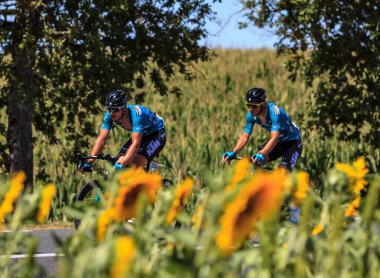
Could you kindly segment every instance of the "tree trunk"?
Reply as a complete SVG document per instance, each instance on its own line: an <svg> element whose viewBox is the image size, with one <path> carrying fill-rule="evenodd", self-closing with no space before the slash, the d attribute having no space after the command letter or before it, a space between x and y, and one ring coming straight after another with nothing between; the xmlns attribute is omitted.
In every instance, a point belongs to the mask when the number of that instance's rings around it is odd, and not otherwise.
<svg viewBox="0 0 380 278"><path fill-rule="evenodd" d="M11 159L10 164L11 173L20 171L24 171L26 175L26 185L33 187L33 154L32 131L33 109L33 95L34 77L29 59L22 53L17 53L20 54L13 57L14 61L13 75L16 83L12 88L9 105L7 110L8 116L8 130L7 134L9 150Z"/></svg>
<svg viewBox="0 0 380 278"><path fill-rule="evenodd" d="M35 55L35 38L33 34L34 13L24 10L17 15L15 19L15 27L12 33L12 41L11 50L13 62L10 74L9 87L9 94L7 110L8 120L7 138L10 155L10 168L11 174L22 170L26 175L26 186L33 187L33 149L32 126L34 110L33 100L35 88L35 76L33 70Z"/></svg>

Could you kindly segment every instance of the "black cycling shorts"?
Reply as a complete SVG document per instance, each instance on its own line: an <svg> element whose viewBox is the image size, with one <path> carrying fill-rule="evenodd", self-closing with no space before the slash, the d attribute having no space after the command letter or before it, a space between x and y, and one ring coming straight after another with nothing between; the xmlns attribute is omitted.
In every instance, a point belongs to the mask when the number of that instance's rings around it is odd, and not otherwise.
<svg viewBox="0 0 380 278"><path fill-rule="evenodd" d="M164 129L161 130L153 133L142 137L142 142L141 140L140 148L137 153L143 156L147 159L148 163L156 156L158 155L165 145L166 143L166 133ZM132 143L132 139L130 138L121 149L119 152L119 157L121 154L125 154Z"/></svg>
<svg viewBox="0 0 380 278"><path fill-rule="evenodd" d="M278 142L272 151L268 154L269 160L269 162L277 159L282 156L282 162L281 160L280 166L285 167L291 172L294 168L302 152L302 141L300 138L299 140L295 140L286 142ZM265 144L259 148L259 151L263 148L266 144Z"/></svg>

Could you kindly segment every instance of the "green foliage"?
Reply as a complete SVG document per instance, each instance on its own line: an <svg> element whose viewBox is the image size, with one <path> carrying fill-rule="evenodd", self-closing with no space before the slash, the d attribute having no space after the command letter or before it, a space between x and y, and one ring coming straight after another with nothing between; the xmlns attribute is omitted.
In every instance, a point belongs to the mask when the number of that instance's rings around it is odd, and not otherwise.
<svg viewBox="0 0 380 278"><path fill-rule="evenodd" d="M364 136L360 136L357 142L351 142L341 139L338 133L328 138L323 137L318 129L311 128L307 125L313 118L308 114L313 107L308 102L312 89L306 89L299 80L294 83L287 79L287 72L284 65L287 60L283 57L277 58L274 52L267 50L244 51L234 50L218 50L215 57L212 61L199 64L194 70L194 79L188 82L179 76L172 80L174 85L182 88L184 93L181 97L171 96L167 98L152 95L147 97L146 105L161 115L166 123L168 135L168 141L161 157L163 161L170 161L171 176L179 176L179 172L191 174L196 173L201 173L206 166L216 172L221 171L220 157L223 152L231 150L242 132L245 124L244 118L247 112L244 102L244 97L246 90L254 86L260 86L266 89L269 101L273 101L290 115L292 120L300 127L303 143L303 153L296 168L307 170L316 184L317 188L321 188L321 181L328 168L333 166L337 161L349 162L361 154L365 156L373 172L378 171L380 154L379 149L375 149L367 143ZM268 133L255 125L250 141L240 155L252 155L268 138Z"/></svg>
<svg viewBox="0 0 380 278"><path fill-rule="evenodd" d="M0 74L1 78L0 109L6 106L9 120L7 129L2 121L0 131L7 131L10 151L14 170L29 168L33 165L23 165L19 158L22 154L31 156L32 122L35 130L45 133L50 143L61 143L66 140L74 143L75 151L87 144L87 134L94 135L91 119L87 115L99 112L99 103L103 103L104 96L110 89L123 88L133 95L135 88L147 88L147 83L151 82L157 92L164 95L171 91L165 81L174 74L174 65L178 66L179 72L186 75L188 66L195 61L203 61L208 59L208 49L198 42L206 36L205 21L213 15L210 6L204 0L126 1L77 1L57 0L44 3L40 1L0 1ZM58 137L55 130L64 123L66 131L64 137ZM21 144L18 131L24 131L28 138L26 144ZM25 115L25 119L19 119L20 115ZM141 91L140 97L146 93Z"/></svg>
<svg viewBox="0 0 380 278"><path fill-rule="evenodd" d="M198 199L191 208L184 213L195 215L197 206L204 205L203 214L200 219L205 223L198 230L190 223L168 227L163 222L173 195L173 189L166 189L160 192L154 207L143 205L133 224L127 223L114 223L108 228L105 241L98 243L88 236L90 230L95 234L96 224L93 220L100 212L89 211L84 217L87 226L81 228L66 241L62 247L67 265L77 265L86 272L103 277L111 263L107 257L96 256L98 270L84 263L91 258L91 254L101 254L105 247L110 245L113 239L126 234L133 237L139 251L130 271L136 275L150 277L159 274L163 276L181 273L187 277L204 277L235 276L253 277L265 275L269 276L290 276L323 275L327 273L353 273L357 276L372 276L380 269L377 261L379 235L367 226L376 226L378 209L377 202L379 191L379 176L371 178L370 195L364 199L356 219L344 218L344 212L352 198L347 177L342 173L334 170L329 172L329 178L323 181L328 191L323 199L316 193L310 190L302 205L302 220L299 226L282 221L278 213L268 220L257 224L257 234L234 251L230 256L222 257L215 243L215 237L220 228L220 217L226 209L226 204L232 201L234 194L228 194L225 189L231 177L227 172L208 178L205 185L213 190L195 190L194 194ZM317 235L313 235L312 231L320 223L324 229ZM116 181L110 181L104 186L112 191Z"/></svg>
<svg viewBox="0 0 380 278"><path fill-rule="evenodd" d="M328 171L328 177L323 180L327 192L323 199L307 185L304 189L307 194L301 203L301 221L297 226L283 219L278 210L274 211L265 219L257 221L252 233L248 234L243 243L231 247L233 251L226 256L221 253L220 247L215 240L222 228L220 217L224 214L243 188L264 183L270 191L274 188L267 176L256 184L248 183L252 176L248 176L237 184L234 191L227 191L225 187L231 183L231 176L237 173L230 167L228 171L214 175L206 170L204 189L194 188L189 202L177 219L180 223L169 225L164 223L175 194L176 187L161 188L153 205L143 198L138 198L138 209L133 221L113 221L106 226L104 239L95 240L95 234L103 227L100 220L105 209L109 209L112 204L112 199L119 197L118 189L121 185L119 179L124 173L119 173L102 182L109 199L98 208L90 208L84 211L80 228L58 243L60 247L58 251L62 255L58 263L57 277L108 277L116 265L128 267L128 274L133 277L176 277L180 275L187 277L278 277L296 277L333 275L339 277L377 277L380 270L379 258L380 238L379 228L380 212L378 200L380 189L380 175L363 175L369 183L368 195L362 199L355 217L346 217L345 212L354 198L352 189L361 178L357 177L351 180L347 174L336 167ZM35 214L29 212L36 210L39 205L37 192L32 193L26 192L16 203L14 213L7 217L10 232L0 234L0 245L2 252L0 259L0 269L5 276L25 277L25 273L31 273L35 276L44 275L44 271L33 258L38 246L35 237L22 232L22 226L33 221ZM294 192L299 190L298 173L292 173L289 180L293 184L280 194L285 194L284 199L295 197ZM24 251L28 256L15 263L10 262L9 255ZM249 210L246 205L236 211L240 220L256 210ZM263 206L265 195L252 191L251 198ZM234 219L232 229L241 228L246 222ZM122 245L117 241L121 238L128 238L134 245ZM67 212L76 211L76 206L69 206ZM195 216L197 221L180 221ZM136 201L135 196L128 196L130 202ZM124 259L115 255L119 252L124 253ZM317 226L321 227L318 232L314 231ZM129 254L133 259L125 259ZM0 201L4 194L0 192ZM149 176L145 178L148 185ZM365 173L366 169L358 169Z"/></svg>
<svg viewBox="0 0 380 278"><path fill-rule="evenodd" d="M295 1L279 0L267 1L243 0L246 21L241 27L248 27L251 22L260 27L270 26L279 38L276 46L279 53L289 54L286 66L291 73L290 77L293 81L299 71L308 86L312 86L314 80L319 84L314 88L312 104L313 108L310 112L309 124L316 127L328 138L338 133L341 139L347 140L360 141L362 137L375 148L379 148L380 122L379 98L380 80L380 35L378 25L378 19L380 15L379 1L353 1L349 0L339 1Z"/></svg>
<svg viewBox="0 0 380 278"><path fill-rule="evenodd" d="M194 67L192 73L195 78L189 81L177 73L169 83L171 87L180 87L184 94L164 96L148 94L145 105L162 116L165 121L168 138L167 143L158 160L161 165L160 170L163 176L174 181L180 180L189 175L194 177L198 186L202 186L208 177L202 173L209 170L213 173L223 172L220 160L221 154L232 148L243 131L246 111L243 98L246 90L253 86L261 86L267 88L272 84L276 84L273 90L267 89L269 99L287 111L293 120L300 128L303 140L303 152L297 164L297 169L308 170L318 192L323 193L323 181L327 169L339 161L344 162L352 161L359 155L364 155L371 173L379 171L380 151L369 146L364 139L359 143L343 141L337 135L327 140L316 130L306 127L311 117L307 115L310 108L307 102L311 89L305 89L300 81L292 82L287 79L284 64L285 58L276 58L274 51L264 50L247 51L231 50L215 50L216 56L212 61L201 63ZM100 174L90 174L82 175L76 171L76 160L62 159L68 154L76 155L74 151L77 141L67 140L67 127L71 123L63 121L55 133L62 144L50 145L48 136L39 132L36 133L34 155L36 185L51 182L57 184L57 197L55 198L52 219L57 220L68 220L61 210L64 205L73 205L77 193L84 184L94 178L98 178ZM116 128L111 131L104 153L116 154L130 136L126 131ZM256 126L247 147L240 154L247 156L253 154L268 137L267 132ZM91 123L92 132L96 133L100 129L102 114L88 114L87 118ZM94 165L98 171L110 167L105 163L99 161ZM80 152L87 155L90 151L90 147L81 146ZM95 137L88 137L90 143L94 143ZM0 115L0 119L5 119L4 111ZM0 140L3 145L7 142ZM74 127L79 130L79 125Z"/></svg>

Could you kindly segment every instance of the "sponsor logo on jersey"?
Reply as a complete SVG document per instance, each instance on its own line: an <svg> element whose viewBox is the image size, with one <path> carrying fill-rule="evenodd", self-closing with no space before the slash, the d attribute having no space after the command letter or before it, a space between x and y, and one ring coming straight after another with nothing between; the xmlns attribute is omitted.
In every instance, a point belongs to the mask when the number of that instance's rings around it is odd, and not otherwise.
<svg viewBox="0 0 380 278"><path fill-rule="evenodd" d="M140 107L138 106L134 106L133 108L136 112L137 116L141 116L142 115L142 111Z"/></svg>
<svg viewBox="0 0 380 278"><path fill-rule="evenodd" d="M274 113L274 115L279 115L280 113L280 109L275 105L272 106Z"/></svg>
<svg viewBox="0 0 380 278"><path fill-rule="evenodd" d="M150 119L150 123L151 121L153 125L157 125L157 119L151 116L150 115L149 121Z"/></svg>

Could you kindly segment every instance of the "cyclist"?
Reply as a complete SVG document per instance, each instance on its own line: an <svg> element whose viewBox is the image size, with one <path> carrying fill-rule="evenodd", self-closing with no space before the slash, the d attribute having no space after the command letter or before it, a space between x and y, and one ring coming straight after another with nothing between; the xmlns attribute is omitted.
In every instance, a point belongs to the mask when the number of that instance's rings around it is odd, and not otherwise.
<svg viewBox="0 0 380 278"><path fill-rule="evenodd" d="M267 102L265 90L261 88L251 88L246 94L246 104L249 110L246 116L246 123L244 131L233 150L223 154L222 162L225 163L234 158L236 154L244 148L248 142L254 125L256 123L270 132L270 137L268 141L258 149L257 153L251 157L251 161L255 164L261 165L282 157L282 160L279 167L283 167L292 172L298 159L302 152L302 144L301 135L299 129L291 120L288 114L281 108L277 106L272 102ZM298 222L298 216L296 220L291 222ZM299 208L298 215L299 217Z"/></svg>
<svg viewBox="0 0 380 278"><path fill-rule="evenodd" d="M110 131L114 124L132 132L132 136L124 145L119 152L117 161L114 167L117 170L122 169L128 165L134 165L140 167L147 167L150 161L159 154L165 145L166 141L165 124L162 118L144 106L131 104L127 104L127 94L122 90L115 90L108 93L106 100L107 110L104 115L102 125L97 139L91 151L91 155L96 155L101 153L104 147ZM79 171L83 172L90 171L95 160L90 158L85 164L79 167Z"/></svg>

